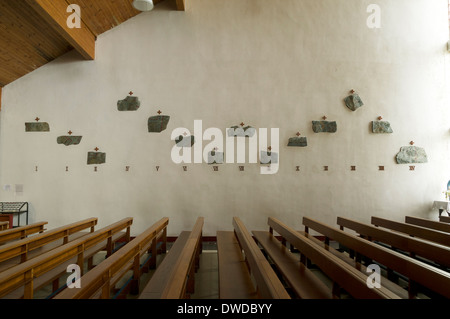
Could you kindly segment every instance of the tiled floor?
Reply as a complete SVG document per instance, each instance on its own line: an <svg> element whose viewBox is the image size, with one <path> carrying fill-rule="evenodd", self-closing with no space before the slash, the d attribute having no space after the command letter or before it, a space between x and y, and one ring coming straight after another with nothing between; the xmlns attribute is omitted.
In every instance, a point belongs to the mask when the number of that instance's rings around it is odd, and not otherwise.
<svg viewBox="0 0 450 319"><path fill-rule="evenodd" d="M191 295L191 299L219 299L219 291L218 266L217 251L213 250L204 250L200 256L200 266L195 278L195 293Z"/></svg>

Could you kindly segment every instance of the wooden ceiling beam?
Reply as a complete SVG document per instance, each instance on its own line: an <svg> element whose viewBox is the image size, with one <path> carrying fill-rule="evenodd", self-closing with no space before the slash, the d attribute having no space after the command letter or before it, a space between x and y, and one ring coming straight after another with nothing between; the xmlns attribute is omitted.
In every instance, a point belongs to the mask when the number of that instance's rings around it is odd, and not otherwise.
<svg viewBox="0 0 450 319"><path fill-rule="evenodd" d="M69 4L64 0L26 0L29 5L45 20L72 46L87 60L95 60L95 36L81 19L81 28L69 28L67 25L67 19L70 14L67 10Z"/></svg>

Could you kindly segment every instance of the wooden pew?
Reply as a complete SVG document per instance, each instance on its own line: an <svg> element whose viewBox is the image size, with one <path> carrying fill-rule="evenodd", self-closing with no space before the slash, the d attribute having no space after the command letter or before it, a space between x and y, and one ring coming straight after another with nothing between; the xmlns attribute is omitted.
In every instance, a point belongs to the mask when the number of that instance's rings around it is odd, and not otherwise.
<svg viewBox="0 0 450 319"><path fill-rule="evenodd" d="M416 217L410 216L405 216L405 223L423 227L443 232L450 233L450 224L443 223L438 221L435 221L423 218Z"/></svg>
<svg viewBox="0 0 450 319"><path fill-rule="evenodd" d="M291 299L291 298L280 279L271 266L253 238L250 232L249 232L240 218L234 216L233 221L234 232L241 248L245 255L247 264L251 274L255 281L258 298L265 299Z"/></svg>
<svg viewBox="0 0 450 319"><path fill-rule="evenodd" d="M67 274L67 266L73 264L78 265L83 275L85 261L88 260L100 251L105 251L108 258L113 252L115 242L122 239L128 242L130 239L130 229L133 219L129 217L112 224L80 238L54 249L0 273L0 298L13 299L32 299L35 290L39 289L48 284L53 282L54 292L59 288L55 283L62 275Z"/></svg>
<svg viewBox="0 0 450 319"><path fill-rule="evenodd" d="M286 241L300 252L301 256L301 260L305 265L309 261L316 265L319 269L333 281L333 295L336 299L340 296L339 292L342 287L348 294L354 298L363 299L400 299L400 297L389 290L383 287L376 289L369 288L367 284L368 275L364 274L328 251L320 247L312 241L289 226L274 218L270 217L268 223L270 228L269 231L272 235L274 231L283 237L282 242Z"/></svg>
<svg viewBox="0 0 450 319"><path fill-rule="evenodd" d="M234 231L217 231L217 238L218 269L219 279L219 299L257 299L257 290L253 283L246 261Z"/></svg>
<svg viewBox="0 0 450 319"><path fill-rule="evenodd" d="M310 218L304 217L303 222L306 234L311 229L325 236L325 245L331 240L338 242L354 252L355 258L350 261L348 255L341 252L337 252L348 262L363 272L367 271L362 264L363 256L405 276L409 280L408 293L406 297L398 286L394 284L386 278L382 278L381 285L401 296L405 298L417 298L417 283L447 298L450 298L450 273L446 272L424 263L367 240L345 232L344 230L337 229L317 221Z"/></svg>
<svg viewBox="0 0 450 319"><path fill-rule="evenodd" d="M450 223L450 216L439 216L439 221L442 222L446 223Z"/></svg>
<svg viewBox="0 0 450 319"><path fill-rule="evenodd" d="M395 250L405 252L410 256L425 262L437 264L446 267L450 267L450 248L448 247L431 242L411 237L405 234L394 232L367 224L361 223L347 218L337 217L337 223L342 231L346 227L358 233L362 237L374 242L375 241L388 245Z"/></svg>
<svg viewBox="0 0 450 319"><path fill-rule="evenodd" d="M11 241L25 238L30 235L32 234L41 233L45 231L44 225L48 223L45 221L41 222L39 222L24 226L22 226L5 230L0 233L0 244L3 244Z"/></svg>
<svg viewBox="0 0 450 319"><path fill-rule="evenodd" d="M133 239L110 257L106 259L82 277L80 283L81 288L73 289L65 289L53 299L89 299L94 297L98 297L102 299L111 299L111 293L115 288L116 283L127 275L131 269L132 275L130 279L126 281L126 287L122 288L121 292L126 292L131 285L131 294L138 294L139 290L139 280L142 273L150 267L156 269L157 245L158 240L162 242L165 247L167 239L167 226L169 222L169 218L163 218L154 224L145 231ZM151 257L146 260L141 264L142 257L147 253L151 253ZM163 246L162 250L165 251Z"/></svg>
<svg viewBox="0 0 450 319"><path fill-rule="evenodd" d="M276 268L295 295L296 298L305 299L332 299L333 297L331 291L324 282L303 263L286 247L285 242L281 242L268 231L252 231L253 234L256 241L263 249L273 262Z"/></svg>
<svg viewBox="0 0 450 319"><path fill-rule="evenodd" d="M0 271L7 269L45 252L67 243L70 241L81 237L89 233L81 231L89 228L91 233L93 232L98 220L97 218L89 218L84 220L73 223L44 232L40 234L11 242L4 245L0 246Z"/></svg>
<svg viewBox="0 0 450 319"><path fill-rule="evenodd" d="M377 217L372 217L371 222L374 226L386 228L395 231L407 234L411 236L420 238L447 246L450 246L450 234L441 232L426 228L422 227L399 222Z"/></svg>
<svg viewBox="0 0 450 319"><path fill-rule="evenodd" d="M191 232L182 232L173 245L144 288L142 292L139 296L139 299L182 299L189 298L190 294L194 292L195 278L195 273L198 269L199 265L199 259L202 248L202 230L204 221L204 217L199 217L196 222Z"/></svg>
<svg viewBox="0 0 450 319"><path fill-rule="evenodd" d="M9 221L3 221L5 222L0 222L0 231L1 231L5 230L9 228Z"/></svg>

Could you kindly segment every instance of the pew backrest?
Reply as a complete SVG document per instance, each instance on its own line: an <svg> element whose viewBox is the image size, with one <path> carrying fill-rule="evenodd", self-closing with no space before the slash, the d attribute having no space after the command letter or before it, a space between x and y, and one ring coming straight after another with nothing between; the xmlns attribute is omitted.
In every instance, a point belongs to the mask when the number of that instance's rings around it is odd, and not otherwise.
<svg viewBox="0 0 450 319"><path fill-rule="evenodd" d="M276 274L249 232L240 218L234 216L233 222L234 231L242 250L243 250L252 275L255 279L259 296L264 299L290 299L289 295Z"/></svg>
<svg viewBox="0 0 450 319"><path fill-rule="evenodd" d="M421 238L430 241L438 243L442 245L450 246L450 234L442 232L419 226L412 225L382 218L377 217L373 216L371 219L371 223L375 226L381 227L389 229L407 234L411 236Z"/></svg>
<svg viewBox="0 0 450 319"><path fill-rule="evenodd" d="M50 271L60 265L76 257L76 263L80 268L82 273L85 259L85 253L89 248L93 247L97 244L106 241L107 256L112 253L113 244L112 239L114 235L126 229L126 237L129 242L130 229L133 219L128 217L80 238L45 253L0 273L0 298L21 287L24 287L24 299L32 299L34 291L34 280L38 277Z"/></svg>
<svg viewBox="0 0 450 319"><path fill-rule="evenodd" d="M292 228L273 217L269 217L268 223L270 227L270 233L274 231L280 235L293 246L298 249L301 254L305 256L315 264L335 283L346 290L349 294L356 298L385 299L399 299L399 296L384 288L376 289L369 288L367 284L367 276L359 271L328 251L314 243L309 239Z"/></svg>
<svg viewBox="0 0 450 319"><path fill-rule="evenodd" d="M429 219L422 218L411 216L405 216L405 223L423 227L428 228L439 231L450 233L450 224L443 223L438 221L429 220Z"/></svg>
<svg viewBox="0 0 450 319"><path fill-rule="evenodd" d="M429 241L425 241L418 238L414 238L406 234L392 231L346 218L338 217L337 222L341 229L347 228L352 230L364 237L372 241L376 241L407 252L412 256L418 257L422 257L447 267L450 267L450 248L446 246L440 245Z"/></svg>
<svg viewBox="0 0 450 319"><path fill-rule="evenodd" d="M45 230L44 226L49 223L45 221L41 221L43 222L39 222L24 226L22 226L5 230L0 233L0 244L2 244L11 241L25 238L29 235L39 233L41 233L45 231Z"/></svg>
<svg viewBox="0 0 450 319"><path fill-rule="evenodd" d="M310 228L329 239L335 240L344 246L381 264L405 276L411 280L433 290L446 297L450 297L450 289L446 288L450 286L450 274L444 271L411 258L400 253L379 245L367 240L348 233L343 230L337 229L320 222L304 216L303 221L306 233Z"/></svg>
<svg viewBox="0 0 450 319"><path fill-rule="evenodd" d="M130 261L133 262L133 267L139 267L140 256L147 251L152 242L157 239L158 235L166 230L169 220L168 218L163 218L154 224L145 231L133 239L110 257L104 260L93 269L80 278L80 284L81 288L73 289L65 289L53 299L89 299L101 289L101 299L109 299L111 290L111 280L124 268L129 265Z"/></svg>
<svg viewBox="0 0 450 319"><path fill-rule="evenodd" d="M93 232L98 220L97 218L90 218L47 231L40 234L11 242L0 246L0 263L20 255L21 259L21 262L27 261L29 252L36 249L44 246L52 242L62 239L64 244L67 244L70 236L83 230L88 229Z"/></svg>

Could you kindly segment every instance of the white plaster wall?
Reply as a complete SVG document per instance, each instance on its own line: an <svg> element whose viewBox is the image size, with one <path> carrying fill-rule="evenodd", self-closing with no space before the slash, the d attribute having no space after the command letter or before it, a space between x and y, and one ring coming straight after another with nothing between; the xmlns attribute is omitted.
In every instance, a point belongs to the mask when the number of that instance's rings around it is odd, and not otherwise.
<svg viewBox="0 0 450 319"><path fill-rule="evenodd" d="M449 71L447 0L281 0L190 0L187 12L170 11L167 4L161 4L154 11L141 14L97 38L96 61L81 61L77 52L72 52L4 87L0 125L0 200L30 201L32 221L47 220L50 228L96 215L101 227L127 216L134 217L133 233L137 234L163 216L170 217L169 236L191 228L197 216L205 216L204 236L214 236L216 231L232 229L232 216L240 216L249 229L266 229L267 216L275 216L297 228L301 228L301 217L310 216L335 226L337 215L369 222L372 215L401 220L407 214L437 219L437 212L431 210L432 201L440 199L450 177ZM245 164L245 172L240 172L237 164L223 164L216 173L208 164L187 164L187 172L171 161L171 131L183 126L193 133L195 120L203 120L203 129L214 127L223 129L242 122L257 128L280 128L280 164L278 174L261 176L258 164ZM401 146L407 146L411 140L427 151L429 163L416 165L415 171L394 161ZM168 129L160 134L147 133L147 119L160 109L171 117ZM310 122L325 115L339 124L337 134L313 134ZM131 91L142 101L137 112L118 112L115 104ZM394 135L374 135L368 125L380 115L392 124ZM369 29L366 24L368 4L377 3L381 9L381 29ZM356 89L366 105L355 112L349 111L342 102L351 89ZM50 133L26 133L23 124L37 117L51 124ZM97 172L86 163L87 153L97 147L107 153L106 164L98 166ZM68 147L56 144L56 138L70 130L83 137L81 145ZM287 142L298 131L308 138L308 148L287 148ZM16 183L24 186L23 194L14 193ZM12 185L12 191L6 191L3 185ZM386 166L384 172L377 171L380 165ZM349 171L352 164L357 170Z"/></svg>

